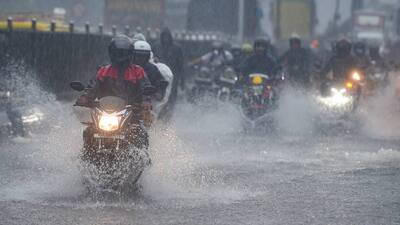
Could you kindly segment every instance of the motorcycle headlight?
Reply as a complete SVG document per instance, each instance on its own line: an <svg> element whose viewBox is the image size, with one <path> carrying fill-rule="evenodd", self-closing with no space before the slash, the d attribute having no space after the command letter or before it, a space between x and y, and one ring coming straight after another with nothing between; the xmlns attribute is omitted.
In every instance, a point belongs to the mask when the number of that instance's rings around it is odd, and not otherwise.
<svg viewBox="0 0 400 225"><path fill-rule="evenodd" d="M120 120L118 116L112 115L110 115L104 114L100 116L99 123L99 127L101 130L108 131L115 131L119 129L119 122Z"/></svg>
<svg viewBox="0 0 400 225"><path fill-rule="evenodd" d="M356 72L355 71L352 75L352 79L356 81L361 81L361 77L360 73Z"/></svg>
<svg viewBox="0 0 400 225"><path fill-rule="evenodd" d="M338 96L342 95L347 92L346 89L342 88L342 89L331 88L332 95L334 96Z"/></svg>
<svg viewBox="0 0 400 225"><path fill-rule="evenodd" d="M340 89L332 88L331 91L331 95L327 97L319 97L319 99L318 99L320 103L328 107L334 107L334 108L338 107L342 107L348 105L350 102L351 104L352 99L351 97L346 95L347 90L344 88Z"/></svg>
<svg viewBox="0 0 400 225"><path fill-rule="evenodd" d="M348 89L352 89L353 87L353 83L352 82L348 82L347 81L346 86Z"/></svg>
<svg viewBox="0 0 400 225"><path fill-rule="evenodd" d="M43 118L43 114L38 112L39 113L34 113L30 115L26 116L23 116L22 119L23 123L29 124L33 123L38 122Z"/></svg>
<svg viewBox="0 0 400 225"><path fill-rule="evenodd" d="M259 85L263 83L263 78L262 77L257 75L258 76L254 76L252 79L252 84L255 85Z"/></svg>

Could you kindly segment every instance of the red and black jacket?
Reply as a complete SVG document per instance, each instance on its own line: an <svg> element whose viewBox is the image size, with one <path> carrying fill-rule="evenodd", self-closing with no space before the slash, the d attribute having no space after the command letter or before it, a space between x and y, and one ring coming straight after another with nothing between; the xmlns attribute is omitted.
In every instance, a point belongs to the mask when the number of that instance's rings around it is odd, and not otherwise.
<svg viewBox="0 0 400 225"><path fill-rule="evenodd" d="M115 67L111 65L107 65L100 68L97 73L96 78L96 83L95 87L88 92L89 99L93 99L109 96L116 96L125 99L128 103L133 105L142 103L143 99L143 88L150 85L150 83L144 71L140 66L136 65L131 65L124 69L120 69Z"/></svg>

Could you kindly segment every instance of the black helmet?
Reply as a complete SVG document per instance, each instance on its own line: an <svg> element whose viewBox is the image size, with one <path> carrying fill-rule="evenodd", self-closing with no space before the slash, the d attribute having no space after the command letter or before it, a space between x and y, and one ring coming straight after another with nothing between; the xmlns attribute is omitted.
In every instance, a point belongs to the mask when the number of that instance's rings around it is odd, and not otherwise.
<svg viewBox="0 0 400 225"><path fill-rule="evenodd" d="M355 54L359 56L364 55L366 54L367 50L367 45L363 42L359 41L354 44L353 50Z"/></svg>
<svg viewBox="0 0 400 225"><path fill-rule="evenodd" d="M301 47L302 41L299 35L295 34L293 34L289 40L290 49L291 48L292 48L296 46L299 47Z"/></svg>
<svg viewBox="0 0 400 225"><path fill-rule="evenodd" d="M260 39L256 39L254 43L254 52L259 53L266 53L268 50L270 46L270 44L269 40L262 38L258 38Z"/></svg>
<svg viewBox="0 0 400 225"><path fill-rule="evenodd" d="M111 41L108 47L108 51L110 59L112 64L121 65L128 65L131 61L134 48L131 39L125 35L120 35L115 37L111 40Z"/></svg>
<svg viewBox="0 0 400 225"><path fill-rule="evenodd" d="M350 54L351 53L352 45L351 41L345 38L341 38L343 39L338 40L335 47L337 55L340 56L346 56Z"/></svg>

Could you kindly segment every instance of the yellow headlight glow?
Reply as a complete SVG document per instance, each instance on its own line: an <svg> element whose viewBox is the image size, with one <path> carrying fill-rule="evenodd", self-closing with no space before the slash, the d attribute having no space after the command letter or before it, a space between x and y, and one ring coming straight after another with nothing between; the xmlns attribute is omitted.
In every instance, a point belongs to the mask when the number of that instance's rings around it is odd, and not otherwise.
<svg viewBox="0 0 400 225"><path fill-rule="evenodd" d="M353 87L353 83L349 82L348 83L347 81L346 86L348 89L352 89Z"/></svg>
<svg viewBox="0 0 400 225"><path fill-rule="evenodd" d="M118 130L119 126L119 117L112 115L101 115L99 122L99 127L101 130L108 131L114 131Z"/></svg>
<svg viewBox="0 0 400 225"><path fill-rule="evenodd" d="M263 78L260 76L256 76L252 77L252 84L257 85L259 85L263 83Z"/></svg>

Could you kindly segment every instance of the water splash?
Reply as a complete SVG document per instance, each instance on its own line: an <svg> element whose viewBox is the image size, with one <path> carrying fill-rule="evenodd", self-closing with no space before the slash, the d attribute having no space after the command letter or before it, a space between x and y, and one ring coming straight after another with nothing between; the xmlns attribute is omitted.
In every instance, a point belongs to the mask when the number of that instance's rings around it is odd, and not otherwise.
<svg viewBox="0 0 400 225"><path fill-rule="evenodd" d="M286 88L280 97L279 106L278 110L274 114L274 119L275 117L277 127L280 133L290 135L294 135L307 136L312 134L313 130L314 119L316 118L317 112L315 105L310 96L302 91L294 89L295 88Z"/></svg>
<svg viewBox="0 0 400 225"><path fill-rule="evenodd" d="M362 105L360 110L359 115L363 122L363 126L362 129L363 133L370 137L374 138L393 139L398 139L400 136L400 104L399 97L396 92L400 90L398 86L400 84L397 73L392 73L390 85L384 89L375 96L373 96L365 100Z"/></svg>
<svg viewBox="0 0 400 225"><path fill-rule="evenodd" d="M75 195L80 188L76 157L79 150L81 135L81 127L72 110L70 104L63 104L57 101L54 95L50 94L43 89L37 81L35 73L31 70L22 62L11 62L2 70L6 75L6 87L15 92L17 96L22 99L18 102L18 106L28 107L39 107L45 116L45 121L41 124L39 129L34 131L23 141L13 141L8 144L1 144L1 155L3 167L0 174L8 179L0 187L1 198L12 199L32 199L49 196L54 196Z"/></svg>

